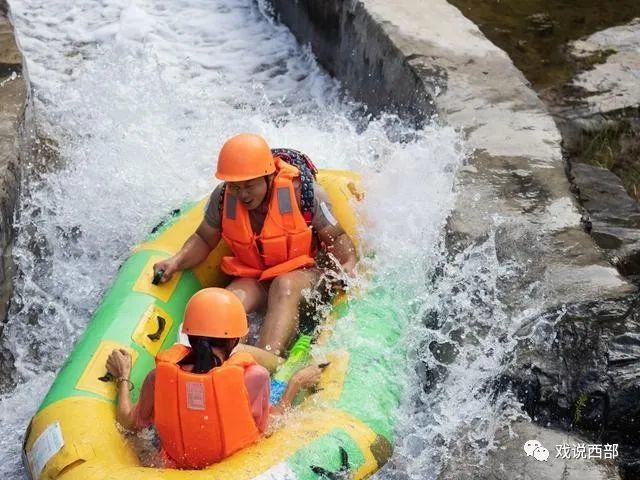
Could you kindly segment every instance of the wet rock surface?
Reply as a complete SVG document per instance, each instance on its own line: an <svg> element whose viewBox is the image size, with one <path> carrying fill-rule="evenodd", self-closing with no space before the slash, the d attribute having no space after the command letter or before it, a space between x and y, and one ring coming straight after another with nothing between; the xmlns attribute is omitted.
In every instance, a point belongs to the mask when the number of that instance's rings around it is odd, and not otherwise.
<svg viewBox="0 0 640 480"><path fill-rule="evenodd" d="M575 63L582 65L582 69L553 95L546 95L547 102L562 133L567 155L570 160L605 166L621 177L629 193L640 199L640 167L636 155L640 147L640 52L637 47L640 42L640 17L628 23L606 29L572 42L567 46L568 56Z"/></svg>
<svg viewBox="0 0 640 480"><path fill-rule="evenodd" d="M0 336L5 321L12 290L13 262L11 256L11 246L13 239L13 220L20 180L20 154L29 150L25 143L23 134L25 109L29 96L27 82L22 75L23 68L21 55L15 41L11 24L7 16L8 6L4 0L0 0Z"/></svg>
<svg viewBox="0 0 640 480"><path fill-rule="evenodd" d="M486 464L481 466L467 461L470 452L461 451L453 452L451 461L440 477L444 480L466 480L477 479L510 480L620 480L620 476L614 462L609 459L588 459L562 458L562 454L557 458L559 447L578 445L584 445L588 443L584 438L555 429L547 428L529 422L516 422L508 429L504 429L497 434L496 441L501 445L500 449L492 451L486 459ZM535 458L533 454L528 456L523 447L526 443L536 441L548 451L549 457L546 461Z"/></svg>
<svg viewBox="0 0 640 480"><path fill-rule="evenodd" d="M599 246L606 251L610 260L624 275L637 276L640 272L640 205L628 195L619 177L608 170L590 165L572 162L569 176L575 187L576 196L587 212L589 217L587 229Z"/></svg>
<svg viewBox="0 0 640 480"><path fill-rule="evenodd" d="M585 210L585 226L596 242L606 253L609 260L621 273L637 283L640 272L640 208L638 204L640 180L640 161L637 154L640 149L640 92L638 79L640 75L640 17L628 23L603 30L570 44L570 50L574 58L591 61L593 65L573 78L566 90L567 95L551 107L563 134L567 155L570 161L569 178L573 184L576 197Z"/></svg>
<svg viewBox="0 0 640 480"><path fill-rule="evenodd" d="M510 388L515 390L531 418L544 425L551 425L580 433L592 443L619 444L620 463L626 467L628 475L640 475L635 460L640 452L640 442L637 436L640 408L637 399L640 394L640 297L633 295L626 298L577 303L550 310L542 316L523 323L517 334L520 339L517 359L500 380L501 388Z"/></svg>

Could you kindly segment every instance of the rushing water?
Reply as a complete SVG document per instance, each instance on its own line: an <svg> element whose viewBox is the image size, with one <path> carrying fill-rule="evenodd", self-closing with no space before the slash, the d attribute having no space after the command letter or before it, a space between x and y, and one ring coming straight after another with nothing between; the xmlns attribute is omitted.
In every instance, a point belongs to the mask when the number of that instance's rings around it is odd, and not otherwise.
<svg viewBox="0 0 640 480"><path fill-rule="evenodd" d="M14 252L19 270L11 313L0 347L7 361L0 410L0 471L5 479L24 478L19 452L24 428L128 253L166 213L187 199L202 197L214 186L215 154L226 137L242 131L260 132L275 146L289 146L307 152L320 167L354 169L362 174L368 194L362 212L369 222L363 238L376 253L373 267L380 279L410 302L406 319L410 380L398 418L397 452L378 478L433 478L464 429L464 441L475 441L480 449L491 446L490 426L512 412L509 399L496 400L487 393L486 382L495 376L510 348L507 316L495 294L496 284L510 272L498 268L491 240L446 259L441 255L445 220L452 206L455 171L465 157L457 133L435 125L417 131L390 116L372 120L364 107L344 97L339 84L318 67L308 50L297 45L290 32L264 14L264 6L248 0L81 0L71 3L60 0L11 0L11 9L36 97L36 117L40 132L57 143L60 168L43 172L26 166L19 211L17 244Z"/></svg>

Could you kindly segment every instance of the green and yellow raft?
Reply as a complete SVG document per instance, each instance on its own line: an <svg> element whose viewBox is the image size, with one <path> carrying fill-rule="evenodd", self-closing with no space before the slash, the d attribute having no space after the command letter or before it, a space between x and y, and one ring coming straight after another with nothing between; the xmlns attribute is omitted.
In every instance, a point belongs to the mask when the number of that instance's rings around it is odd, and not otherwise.
<svg viewBox="0 0 640 480"><path fill-rule="evenodd" d="M401 317L397 303L386 288L371 285L352 299L342 295L335 300L318 341L319 347L331 363L323 373L318 392L306 398L284 426L255 444L204 470L193 471L151 468L142 465L135 451L118 429L115 420L115 385L104 378L106 357L115 348L127 348L133 355L134 400L145 376L154 366L155 354L175 342L186 302L194 292L206 286L223 286L228 279L218 270L219 261L228 251L223 244L214 250L204 264L174 276L170 282L159 286L152 286L152 264L175 253L196 228L203 216L204 200L184 207L137 248L122 266L117 277L29 425L23 445L23 459L32 480L47 479L82 480L123 479L285 479L289 480L323 478L322 472L337 472L344 467L346 451L351 478L364 478L376 471L391 456L394 415L399 402L402 383L398 368L404 359L401 343ZM357 176L349 172L323 170L317 179L330 195L336 217L355 242L357 222L351 205L356 194Z"/></svg>

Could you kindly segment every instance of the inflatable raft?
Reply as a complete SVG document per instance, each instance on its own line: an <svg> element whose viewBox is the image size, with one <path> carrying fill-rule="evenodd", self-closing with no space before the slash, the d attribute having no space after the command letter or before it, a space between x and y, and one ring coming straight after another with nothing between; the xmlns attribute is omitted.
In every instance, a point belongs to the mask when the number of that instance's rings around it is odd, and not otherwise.
<svg viewBox="0 0 640 480"><path fill-rule="evenodd" d="M323 373L317 393L307 397L281 428L253 445L206 469L189 471L145 467L141 464L136 452L118 429L115 419L116 388L106 375L105 360L113 348L127 348L133 356L134 401L147 373L153 368L156 352L175 343L187 299L204 286L224 286L228 280L218 269L220 258L229 252L223 244L216 248L201 266L175 275L169 282L159 286L152 285L152 264L176 252L201 221L203 214L204 199L173 212L171 219L156 228L146 242L138 246L120 269L117 277L30 423L23 443L23 460L32 480L47 479L81 480L130 479L309 479L333 477L332 473L348 471L349 478L364 478L376 471L391 456L394 413L399 403L402 384L397 364L405 361L399 338L402 332L395 299L383 288L372 286L350 299L343 295L335 299L318 340L319 348L331 363ZM358 178L350 172L323 170L317 179L330 196L336 217L356 242L356 218L352 207Z"/></svg>

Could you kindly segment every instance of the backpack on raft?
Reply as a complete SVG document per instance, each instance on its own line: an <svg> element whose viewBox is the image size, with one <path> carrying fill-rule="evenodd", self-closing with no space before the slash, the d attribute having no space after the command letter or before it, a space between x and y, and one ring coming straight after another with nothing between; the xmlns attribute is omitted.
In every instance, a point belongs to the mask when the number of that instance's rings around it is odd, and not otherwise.
<svg viewBox="0 0 640 480"><path fill-rule="evenodd" d="M309 157L305 154L297 150L285 148L270 149L273 156L278 158L295 167L300 171L301 192L301 213L307 225L310 226L313 220L314 204L314 183L318 170ZM219 210L222 213L226 184L224 184L220 192Z"/></svg>

